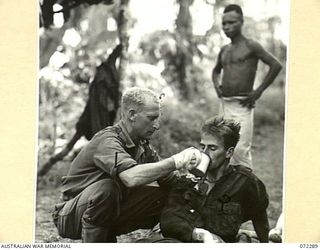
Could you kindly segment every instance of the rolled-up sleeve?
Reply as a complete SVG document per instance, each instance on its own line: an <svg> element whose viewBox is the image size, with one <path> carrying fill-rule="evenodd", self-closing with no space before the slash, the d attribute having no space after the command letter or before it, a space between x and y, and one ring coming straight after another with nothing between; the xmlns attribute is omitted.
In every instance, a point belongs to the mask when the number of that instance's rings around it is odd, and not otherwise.
<svg viewBox="0 0 320 250"><path fill-rule="evenodd" d="M116 171L118 174L138 164L131 156L131 155L126 152L120 142L116 138L112 138L108 140L103 142L98 145L97 150L93 157L93 160L95 164L109 174L113 176L113 170L116 166Z"/></svg>

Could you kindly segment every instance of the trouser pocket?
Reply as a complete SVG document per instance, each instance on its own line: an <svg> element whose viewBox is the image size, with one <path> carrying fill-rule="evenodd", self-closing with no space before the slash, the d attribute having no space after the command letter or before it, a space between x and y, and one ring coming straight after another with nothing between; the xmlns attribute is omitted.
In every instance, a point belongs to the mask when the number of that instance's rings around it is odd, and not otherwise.
<svg viewBox="0 0 320 250"><path fill-rule="evenodd" d="M54 211L52 213L52 218L54 223L57 228L58 226L58 219L60 210L63 208L66 202L61 202L63 203L59 203L54 206Z"/></svg>
<svg viewBox="0 0 320 250"><path fill-rule="evenodd" d="M58 229L58 233L61 237L65 238L76 239L81 239L81 221L79 217L78 219L76 208L77 210L77 205L78 197L76 197L66 202L57 204L55 207L55 210L52 215L54 223Z"/></svg>

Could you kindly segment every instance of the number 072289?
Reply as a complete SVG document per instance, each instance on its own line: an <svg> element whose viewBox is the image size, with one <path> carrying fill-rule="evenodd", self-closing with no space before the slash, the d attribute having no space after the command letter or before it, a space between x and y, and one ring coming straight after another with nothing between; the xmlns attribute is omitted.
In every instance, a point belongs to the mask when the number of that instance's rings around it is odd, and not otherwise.
<svg viewBox="0 0 320 250"><path fill-rule="evenodd" d="M300 248L309 249L317 249L318 248L318 244L300 244L300 246L299 244Z"/></svg>

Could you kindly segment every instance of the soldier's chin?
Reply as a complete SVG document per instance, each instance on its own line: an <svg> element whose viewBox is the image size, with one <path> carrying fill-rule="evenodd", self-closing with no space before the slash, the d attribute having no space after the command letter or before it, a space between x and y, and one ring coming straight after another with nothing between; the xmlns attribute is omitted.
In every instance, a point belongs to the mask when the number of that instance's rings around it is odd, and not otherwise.
<svg viewBox="0 0 320 250"><path fill-rule="evenodd" d="M154 132L148 132L145 134L145 138L148 139L149 139L153 136Z"/></svg>
<svg viewBox="0 0 320 250"><path fill-rule="evenodd" d="M219 168L217 167L220 167L215 164L213 164L211 163L208 168L208 170L212 170L213 171L217 169Z"/></svg>

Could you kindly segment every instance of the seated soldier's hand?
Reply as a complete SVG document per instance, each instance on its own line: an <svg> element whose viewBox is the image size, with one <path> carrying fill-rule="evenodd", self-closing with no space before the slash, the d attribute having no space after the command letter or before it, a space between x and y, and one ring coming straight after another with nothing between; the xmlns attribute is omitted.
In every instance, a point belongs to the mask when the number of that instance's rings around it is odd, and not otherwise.
<svg viewBox="0 0 320 250"><path fill-rule="evenodd" d="M198 166L201 160L201 152L197 149L193 147L190 147L172 156L173 160L174 159L176 167L176 169L188 168L188 170L189 170Z"/></svg>
<svg viewBox="0 0 320 250"><path fill-rule="evenodd" d="M281 213L277 221L275 228L271 229L269 232L269 240L273 242L280 243L282 242L282 233L284 221L284 218L283 213Z"/></svg>
<svg viewBox="0 0 320 250"><path fill-rule="evenodd" d="M276 228L275 228L271 230L270 229L269 236L269 240L276 243L281 243L282 241L282 233L280 229Z"/></svg>
<svg viewBox="0 0 320 250"><path fill-rule="evenodd" d="M192 235L192 239L198 241L200 241L206 243L218 243L223 242L221 238L220 237L216 235L211 233L210 231L200 228L194 228Z"/></svg>
<svg viewBox="0 0 320 250"><path fill-rule="evenodd" d="M221 237L215 234L211 233L212 237L215 242L213 243L224 243L224 242Z"/></svg>

